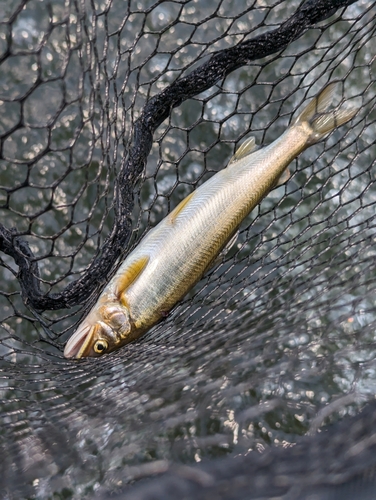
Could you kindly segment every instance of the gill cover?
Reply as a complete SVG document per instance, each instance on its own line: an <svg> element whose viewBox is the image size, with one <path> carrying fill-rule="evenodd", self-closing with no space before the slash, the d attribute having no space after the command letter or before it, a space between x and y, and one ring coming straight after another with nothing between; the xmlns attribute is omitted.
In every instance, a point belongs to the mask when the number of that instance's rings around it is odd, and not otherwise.
<svg viewBox="0 0 376 500"><path fill-rule="evenodd" d="M118 303L108 303L103 305L96 311L95 315L89 315L81 324L77 330L67 343L64 352L64 356L68 358L97 357L109 352L119 347L124 344L131 330L131 325L128 311L125 307Z"/></svg>

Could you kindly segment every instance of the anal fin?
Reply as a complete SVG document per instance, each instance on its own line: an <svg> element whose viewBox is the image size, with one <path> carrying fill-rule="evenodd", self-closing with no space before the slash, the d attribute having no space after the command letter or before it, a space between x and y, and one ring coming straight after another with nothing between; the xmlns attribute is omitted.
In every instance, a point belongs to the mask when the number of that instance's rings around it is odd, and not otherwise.
<svg viewBox="0 0 376 500"><path fill-rule="evenodd" d="M239 235L239 230L237 230L227 243L225 246L218 255L209 265L206 269L204 273L204 275L211 270L219 265L223 260L225 256L235 244Z"/></svg>
<svg viewBox="0 0 376 500"><path fill-rule="evenodd" d="M275 183L273 184L268 193L269 193L273 190L284 184L288 181L291 176L291 173L288 166L282 173Z"/></svg>
<svg viewBox="0 0 376 500"><path fill-rule="evenodd" d="M288 166L283 172L279 178L275 186L276 187L280 186L284 184L289 180L291 176L291 173Z"/></svg>

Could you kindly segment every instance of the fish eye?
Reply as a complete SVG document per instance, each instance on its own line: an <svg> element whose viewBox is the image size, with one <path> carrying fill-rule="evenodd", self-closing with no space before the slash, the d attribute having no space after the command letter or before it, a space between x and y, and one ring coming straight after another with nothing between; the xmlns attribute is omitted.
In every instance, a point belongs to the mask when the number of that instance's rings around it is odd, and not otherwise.
<svg viewBox="0 0 376 500"><path fill-rule="evenodd" d="M108 346L108 342L105 340L97 340L94 345L94 351L97 353L102 354L107 350Z"/></svg>

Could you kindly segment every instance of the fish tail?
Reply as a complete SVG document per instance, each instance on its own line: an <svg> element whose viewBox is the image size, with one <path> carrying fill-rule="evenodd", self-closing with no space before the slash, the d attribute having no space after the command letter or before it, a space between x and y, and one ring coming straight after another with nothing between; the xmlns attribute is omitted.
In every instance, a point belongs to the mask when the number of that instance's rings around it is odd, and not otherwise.
<svg viewBox="0 0 376 500"><path fill-rule="evenodd" d="M307 142L307 146L311 145L321 140L332 131L353 118L360 108L359 107L343 106L330 110L328 109L332 103L333 98L338 88L339 81L333 81L324 87L317 96L314 97L297 118L292 125L308 125L311 130Z"/></svg>

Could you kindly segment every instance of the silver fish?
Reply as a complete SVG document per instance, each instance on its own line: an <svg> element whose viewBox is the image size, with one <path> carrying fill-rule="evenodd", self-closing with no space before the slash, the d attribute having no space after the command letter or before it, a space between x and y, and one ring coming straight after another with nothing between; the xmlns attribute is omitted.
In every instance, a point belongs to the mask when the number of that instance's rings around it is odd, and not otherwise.
<svg viewBox="0 0 376 500"><path fill-rule="evenodd" d="M97 302L65 346L64 355L68 358L79 358L89 356L99 356L112 351L138 338L167 315L170 311L201 278L236 236L239 225L250 212L278 183L292 160L304 150L322 139L333 130L350 120L359 108L342 107L329 110L338 82L332 82L325 87L303 110L288 129L273 143L260 149L256 149L254 137L245 141L238 149L226 168L220 171L180 202L178 206L144 237L139 244L127 257L115 275L101 294Z"/></svg>

